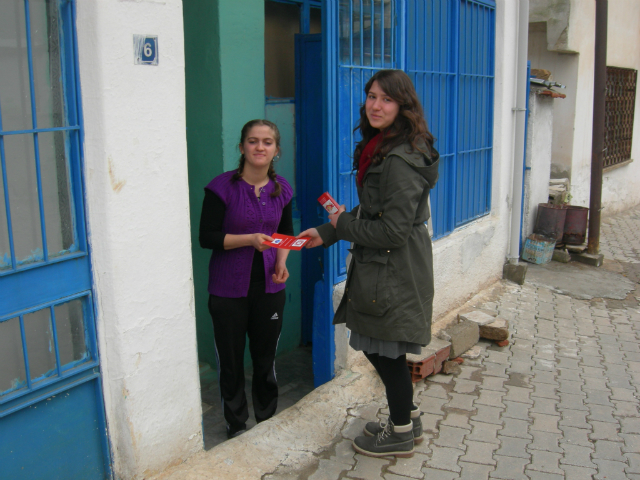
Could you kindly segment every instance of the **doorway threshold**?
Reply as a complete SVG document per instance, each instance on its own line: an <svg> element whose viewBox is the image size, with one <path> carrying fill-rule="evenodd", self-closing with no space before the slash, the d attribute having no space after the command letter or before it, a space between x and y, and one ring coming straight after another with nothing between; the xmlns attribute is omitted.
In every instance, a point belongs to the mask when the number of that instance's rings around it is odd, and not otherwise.
<svg viewBox="0 0 640 480"><path fill-rule="evenodd" d="M314 389L313 381L312 346L301 346L290 352L285 353L276 357L276 373L279 391L277 414L295 404ZM201 393L203 413L203 425L204 445L206 451L226 441L226 425L222 411L219 387L217 376L210 370L203 369L200 377L201 383ZM253 412L253 405L251 395L251 387L252 369L245 370L245 390L249 407L249 417L246 428L251 429L256 424Z"/></svg>

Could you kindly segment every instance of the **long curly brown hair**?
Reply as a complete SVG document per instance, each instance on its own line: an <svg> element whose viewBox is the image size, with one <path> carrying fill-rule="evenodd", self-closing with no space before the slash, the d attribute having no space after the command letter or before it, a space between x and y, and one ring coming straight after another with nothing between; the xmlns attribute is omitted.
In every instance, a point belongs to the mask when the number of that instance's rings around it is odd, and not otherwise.
<svg viewBox="0 0 640 480"><path fill-rule="evenodd" d="M379 164L386 155L395 147L405 143L409 143L413 151L419 151L431 155L435 139L428 129L423 110L412 81L406 73L400 70L387 69L376 72L369 80L364 89L367 96L374 82L377 81L380 88L399 105L399 111L392 125L384 130L382 139L372 155L372 164ZM380 131L371 126L366 114L366 101L360 108L360 119L359 124L353 131L360 130L362 138L355 148L353 170L357 171L361 154L368 142ZM423 141L426 148L422 146Z"/></svg>
<svg viewBox="0 0 640 480"><path fill-rule="evenodd" d="M276 124L266 119L255 119L246 123L241 130L241 135L239 145L243 145L251 129L255 126L267 126L272 130L276 144L276 149L279 155L281 136L279 130ZM271 195L273 197L278 197L281 193L281 186L277 179L277 178L274 166L274 159L271 160L268 171L268 176L274 183L275 188ZM232 178L237 181L242 177L243 169L244 171L245 159L244 154L242 154L239 159L239 163L237 171Z"/></svg>

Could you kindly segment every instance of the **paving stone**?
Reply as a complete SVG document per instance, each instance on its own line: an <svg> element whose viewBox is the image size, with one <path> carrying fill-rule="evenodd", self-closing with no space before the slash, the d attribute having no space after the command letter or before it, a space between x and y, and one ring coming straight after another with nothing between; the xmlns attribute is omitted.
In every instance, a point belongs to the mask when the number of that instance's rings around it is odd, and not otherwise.
<svg viewBox="0 0 640 480"><path fill-rule="evenodd" d="M532 371L533 377L533 381L540 383L543 383L553 385L557 387L559 386L559 382L556 377L555 372L540 371L534 368Z"/></svg>
<svg viewBox="0 0 640 480"><path fill-rule="evenodd" d="M591 421L590 423L593 428L593 432L589 434L589 438L593 441L599 440L618 441L622 441L622 438L618 434L620 427L617 423L613 423L596 421Z"/></svg>
<svg viewBox="0 0 640 480"><path fill-rule="evenodd" d="M624 455L627 460L630 466L625 470L627 474L631 473L640 474L640 453L628 453Z"/></svg>
<svg viewBox="0 0 640 480"><path fill-rule="evenodd" d="M474 405L485 405L492 406L500 408L506 408L505 404L501 402L505 394L506 393L492 390L481 389L479 393L478 399L474 401Z"/></svg>
<svg viewBox="0 0 640 480"><path fill-rule="evenodd" d="M447 470L458 473L462 470L458 463L458 458L465 453L463 450L459 449L434 445L432 448L433 452L431 458L428 462L428 467L443 470Z"/></svg>
<svg viewBox="0 0 640 480"><path fill-rule="evenodd" d="M587 411L588 407L584 403L586 396L570 394L559 392L560 401L557 405L558 410L562 410L566 409Z"/></svg>
<svg viewBox="0 0 640 480"><path fill-rule="evenodd" d="M624 440L624 445L621 450L626 453L634 453L640 452L640 436L636 435L624 434L620 434L620 437Z"/></svg>
<svg viewBox="0 0 640 480"><path fill-rule="evenodd" d="M553 385L542 383L536 382L532 382L532 386L534 387L534 391L535 392L531 393L531 397L547 398L551 399L558 400L559 398L557 394L557 388Z"/></svg>
<svg viewBox="0 0 640 480"><path fill-rule="evenodd" d="M424 468L423 473L425 474L425 478L427 478L430 480L452 480L460 478L458 474L453 472L438 469L430 468Z"/></svg>
<svg viewBox="0 0 640 480"><path fill-rule="evenodd" d="M589 412L587 416L587 421L599 421L611 423L617 423L617 420L612 416L614 409L610 407L592 404L588 406Z"/></svg>
<svg viewBox="0 0 640 480"><path fill-rule="evenodd" d="M612 375L608 375L606 384L610 388L622 388L632 390L634 388L630 382L631 381L631 377L627 375L626 376Z"/></svg>
<svg viewBox="0 0 640 480"><path fill-rule="evenodd" d="M494 363L485 363L484 365L486 368L484 372L484 375L508 378L507 374L505 373L507 366Z"/></svg>
<svg viewBox="0 0 640 480"><path fill-rule="evenodd" d="M623 444L620 442L614 442L606 440L596 440L595 443L595 451L593 454L593 458L615 461L624 462L625 458L623 457L621 448Z"/></svg>
<svg viewBox="0 0 640 480"><path fill-rule="evenodd" d="M440 373L440 374L433 375L428 378L429 381L432 382L443 384L448 384L453 382L454 381L454 377L450 375L445 375Z"/></svg>
<svg viewBox="0 0 640 480"><path fill-rule="evenodd" d="M389 472L407 477L420 479L425 478L422 469L428 459L427 455L415 454L410 458L397 458L395 465L391 465L386 469ZM388 480L388 476L384 478Z"/></svg>
<svg viewBox="0 0 640 480"><path fill-rule="evenodd" d="M432 397L422 397L419 406L420 410L425 413L429 413L437 415L444 415L442 408L449 400L440 398Z"/></svg>
<svg viewBox="0 0 640 480"><path fill-rule="evenodd" d="M530 464L526 466L526 471L533 470L548 473L563 475L564 473L559 467L559 461L563 454L537 450L533 450L530 452L532 455L532 460Z"/></svg>
<svg viewBox="0 0 640 480"><path fill-rule="evenodd" d="M561 418L560 416L547 415L543 414L536 413L532 413L531 416L534 420L533 424L530 428L531 432L536 431L556 433L561 434L562 432L558 428L558 423Z"/></svg>
<svg viewBox="0 0 640 480"><path fill-rule="evenodd" d="M587 446L592 448L592 441L589 439L590 431L586 429L564 426L560 425L559 427L562 432L563 430L563 436L561 440L560 439L560 444L566 443L572 445Z"/></svg>
<svg viewBox="0 0 640 480"><path fill-rule="evenodd" d="M481 422L502 425L502 421L500 416L504 409L483 405L476 405L477 414L470 416L471 420Z"/></svg>
<svg viewBox="0 0 640 480"><path fill-rule="evenodd" d="M578 370L563 368L557 370L557 381L567 380L576 381L581 381L581 370Z"/></svg>
<svg viewBox="0 0 640 480"><path fill-rule="evenodd" d="M601 378L603 379L597 378L592 378L586 377L588 378L584 378L584 384L583 389L584 391L591 390L600 390L610 392L611 388L607 384L609 379Z"/></svg>
<svg viewBox="0 0 640 480"><path fill-rule="evenodd" d="M465 447L463 441L464 437L469 431L465 429L446 426L441 424L439 430L439 437L433 440L433 444L442 447L447 447L456 448L464 451Z"/></svg>
<svg viewBox="0 0 640 480"><path fill-rule="evenodd" d="M612 461L601 459L594 459L594 463L598 465L598 473L594 477L595 479L600 480L627 480L625 469L628 465L625 463Z"/></svg>
<svg viewBox="0 0 640 480"><path fill-rule="evenodd" d="M557 404L556 400L544 398L534 398L534 402L533 406L530 411L533 413L541 413L551 415L558 415L556 408Z"/></svg>
<svg viewBox="0 0 640 480"><path fill-rule="evenodd" d="M529 460L520 458L494 455L494 459L496 460L496 469L488 475L491 478L495 478L507 480L528 480L528 477L524 473L524 468L529 462Z"/></svg>
<svg viewBox="0 0 640 480"><path fill-rule="evenodd" d="M532 439L532 436L529 432L529 428L532 423L528 420L523 420L508 418L504 418L504 428L498 432L503 436L519 438L526 439Z"/></svg>
<svg viewBox="0 0 640 480"><path fill-rule="evenodd" d="M503 401L507 409L502 413L502 418L512 418L524 420L528 419L530 415L530 411L531 405L524 403L508 401Z"/></svg>
<svg viewBox="0 0 640 480"><path fill-rule="evenodd" d="M595 404L609 406L614 406L609 400L610 392L602 390L595 390L585 389L586 397L584 400L584 404Z"/></svg>
<svg viewBox="0 0 640 480"><path fill-rule="evenodd" d="M504 400L506 400L523 403L532 404L533 402L530 397L531 393L533 392L533 388L523 388L515 386L507 385L506 387L508 393L504 396Z"/></svg>
<svg viewBox="0 0 640 480"><path fill-rule="evenodd" d="M497 431L503 428L499 425L486 423L474 421L471 421L472 429L471 433L466 435L465 440L469 440L490 443L499 444L499 441L497 437Z"/></svg>
<svg viewBox="0 0 640 480"><path fill-rule="evenodd" d="M608 377L605 368L599 367L601 368L594 367L585 366L581 367L582 373L582 377L604 378Z"/></svg>
<svg viewBox="0 0 640 480"><path fill-rule="evenodd" d="M427 382L424 390L420 394L420 396L432 397L444 399L448 399L448 395L447 391L444 386L440 384Z"/></svg>
<svg viewBox="0 0 640 480"><path fill-rule="evenodd" d="M362 432L366 424L370 420L354 417L350 417L348 421L347 426L342 429L342 436L347 439L354 440L356 436L362 435Z"/></svg>
<svg viewBox="0 0 640 480"><path fill-rule="evenodd" d="M384 473L382 477L386 480L407 480L412 477L410 477L398 475L391 473ZM420 476L418 477L413 477L414 478L418 478L422 479L425 478L425 474L422 472L420 472Z"/></svg>
<svg viewBox="0 0 640 480"><path fill-rule="evenodd" d="M591 460L591 456L595 449L591 446L587 446L571 445L566 443L561 445L563 450L565 451L560 463L564 465L570 465L579 467L597 469L597 466Z"/></svg>
<svg viewBox="0 0 640 480"><path fill-rule="evenodd" d="M444 411L439 415L426 413L421 416L424 431L430 433L437 433L438 431L437 427L439 422L444 418Z"/></svg>
<svg viewBox="0 0 640 480"><path fill-rule="evenodd" d="M563 453L563 449L560 448L558 444L559 441L562 437L562 433L558 434L554 433L537 431L532 432L533 437L533 441L529 445L529 450L540 450L558 453Z"/></svg>
<svg viewBox="0 0 640 480"><path fill-rule="evenodd" d="M313 474L308 477L308 480L334 480L340 477L342 472L351 470L352 466L348 464L337 462L333 460L321 459L317 469Z"/></svg>
<svg viewBox="0 0 640 480"><path fill-rule="evenodd" d="M358 454L355 455L356 461L356 465L354 469L348 473L350 478L357 478L367 480L381 479L383 478L381 474L382 468L390 464L390 460L386 459L370 457Z"/></svg>
<svg viewBox="0 0 640 480"><path fill-rule="evenodd" d="M488 376L484 376L482 383L482 390L488 390L495 391L504 392L507 390L504 386L505 378Z"/></svg>
<svg viewBox="0 0 640 480"><path fill-rule="evenodd" d="M478 463L469 463L460 461L460 464L462 471L460 478L462 480L485 480L489 478L489 474L494 470L493 466L477 464Z"/></svg>
<svg viewBox="0 0 640 480"><path fill-rule="evenodd" d="M491 443L473 441L469 440L465 440L466 452L460 459L461 463L463 461L472 463L490 465L496 465L496 461L492 458L495 450L499 449L499 445Z"/></svg>
<svg viewBox="0 0 640 480"><path fill-rule="evenodd" d="M640 413L638 409L639 401L633 402L614 401L615 408L613 414L614 416L627 417L639 417Z"/></svg>
<svg viewBox="0 0 640 480"><path fill-rule="evenodd" d="M466 394L450 393L451 399L446 405L446 407L469 411L473 411L476 409L473 405L474 401L479 397L471 394Z"/></svg>
<svg viewBox="0 0 640 480"><path fill-rule="evenodd" d="M469 366L465 364L461 365L461 372L456 378L456 382L461 379L465 380L469 380L479 372L480 372L482 368Z"/></svg>
<svg viewBox="0 0 640 480"><path fill-rule="evenodd" d="M455 383L453 391L457 393L461 393L465 394L474 392L478 386L481 382L467 380L458 378Z"/></svg>
<svg viewBox="0 0 640 480"><path fill-rule="evenodd" d="M470 416L454 412L448 412L445 417L439 425L444 426L456 427L465 429L469 432L471 430L471 426L469 418Z"/></svg>
<svg viewBox="0 0 640 480"><path fill-rule="evenodd" d="M352 445L352 440L346 439L341 439L335 446L335 453L330 457L332 461L339 463L343 463L351 465L355 464L355 452Z"/></svg>
<svg viewBox="0 0 640 480"><path fill-rule="evenodd" d="M495 452L496 455L503 456L521 458L530 459L531 455L526 448L531 441L528 439L516 438L499 435L498 438L500 442L500 449Z"/></svg>
<svg viewBox="0 0 640 480"><path fill-rule="evenodd" d="M634 390L630 390L621 388L615 388L615 387L611 389L612 394L610 398L613 400L625 401L632 402L636 402L640 401L634 394Z"/></svg>
<svg viewBox="0 0 640 480"><path fill-rule="evenodd" d="M595 469L586 468L567 465L561 464L560 467L565 473L565 480L585 480L593 477L597 472Z"/></svg>
<svg viewBox="0 0 640 480"><path fill-rule="evenodd" d="M530 480L564 480L564 474L560 475L542 472L538 472L530 470L525 470Z"/></svg>

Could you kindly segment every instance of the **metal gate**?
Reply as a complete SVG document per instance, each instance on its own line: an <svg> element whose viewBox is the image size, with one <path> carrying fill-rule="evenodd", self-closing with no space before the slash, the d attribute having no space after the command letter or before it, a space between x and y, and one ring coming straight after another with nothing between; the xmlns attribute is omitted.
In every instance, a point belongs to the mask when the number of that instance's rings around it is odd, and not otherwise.
<svg viewBox="0 0 640 480"><path fill-rule="evenodd" d="M109 461L96 339L89 254L86 237L81 164L82 123L79 90L75 28L75 3L70 0L3 0L0 4L0 160L2 179L0 190L0 366L0 478L104 478L109 476Z"/></svg>

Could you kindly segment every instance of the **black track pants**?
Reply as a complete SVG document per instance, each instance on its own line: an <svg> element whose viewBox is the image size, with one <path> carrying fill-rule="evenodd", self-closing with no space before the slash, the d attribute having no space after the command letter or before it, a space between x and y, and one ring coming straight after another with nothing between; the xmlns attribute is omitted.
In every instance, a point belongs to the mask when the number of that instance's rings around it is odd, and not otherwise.
<svg viewBox="0 0 640 480"><path fill-rule="evenodd" d="M395 359L375 354L371 354L364 352L365 356L372 364L380 376L385 387L389 408L391 421L396 425L408 425L411 421L410 414L413 407L413 386L410 373L406 361L406 355L402 355Z"/></svg>
<svg viewBox="0 0 640 480"><path fill-rule="evenodd" d="M276 293L265 293L265 282L252 282L247 297L229 298L210 295L209 302L209 309L213 322L220 388L225 419L229 425L236 428L242 426L249 417L245 388L244 363L245 339L248 334L249 348L253 364L252 396L256 421L261 422L273 416L277 407L278 390L275 369L275 354L280 335L286 295L284 290Z"/></svg>

